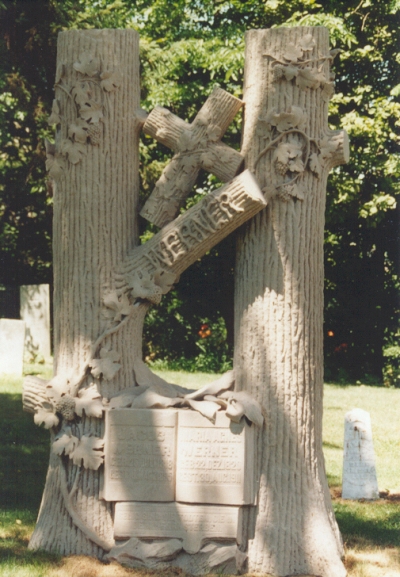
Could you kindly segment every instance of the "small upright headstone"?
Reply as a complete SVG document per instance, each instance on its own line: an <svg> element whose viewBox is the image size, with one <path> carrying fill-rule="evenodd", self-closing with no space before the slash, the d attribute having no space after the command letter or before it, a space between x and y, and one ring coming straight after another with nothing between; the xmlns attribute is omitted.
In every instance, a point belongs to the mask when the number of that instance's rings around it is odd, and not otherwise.
<svg viewBox="0 0 400 577"><path fill-rule="evenodd" d="M376 472L374 451L373 447L371 421L369 413L361 409L354 409L345 415L344 456L343 466L342 499L379 499L379 493Z"/></svg>
<svg viewBox="0 0 400 577"><path fill-rule="evenodd" d="M22 375L23 369L23 360L25 331L25 322L21 320L9 319L0 319L0 373Z"/></svg>
<svg viewBox="0 0 400 577"><path fill-rule="evenodd" d="M49 284L39 284L37 285L24 285L20 287L20 315L26 324L26 329L25 346L27 351L34 355L40 354L47 358L51 356L50 335L50 309Z"/></svg>

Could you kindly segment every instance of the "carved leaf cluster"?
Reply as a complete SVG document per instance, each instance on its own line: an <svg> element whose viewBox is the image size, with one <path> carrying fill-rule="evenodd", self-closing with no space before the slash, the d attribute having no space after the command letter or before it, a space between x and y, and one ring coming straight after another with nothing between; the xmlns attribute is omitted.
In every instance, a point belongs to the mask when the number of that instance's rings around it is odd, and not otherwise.
<svg viewBox="0 0 400 577"><path fill-rule="evenodd" d="M175 273L169 272L162 269L158 269L151 274L144 271L136 271L126 277L127 284L131 292L131 296L133 300L138 299L146 300L154 304L159 304L162 296L170 291L176 279Z"/></svg>
<svg viewBox="0 0 400 577"><path fill-rule="evenodd" d="M52 447L52 451L56 454L60 456L64 454L70 458L76 466L81 467L83 462L84 468L88 469L97 470L102 464L104 460L104 441L98 437L90 435L82 435L80 439L72 434L71 429L66 427L62 434L57 437L53 443Z"/></svg>
<svg viewBox="0 0 400 577"><path fill-rule="evenodd" d="M100 72L100 59L86 50L73 65L74 70L83 76L70 88L62 84L65 73L65 64L57 70L56 87L60 87L74 101L76 108L76 119L67 127L68 138L63 140L60 147L60 155L65 157L70 163L75 165L79 163L87 152L87 144L98 145L101 139L102 131L100 124L104 116L104 104L95 99L94 87L105 93L109 93L118 89L122 82L121 73L117 70L109 70ZM46 168L49 172L50 178L57 179L61 177L64 169L55 152L47 154ZM51 114L48 120L49 124L57 125L61 123L60 101L54 99Z"/></svg>
<svg viewBox="0 0 400 577"><path fill-rule="evenodd" d="M283 61L277 57L269 54L264 55L272 57L272 68L273 78L275 82L282 80L290 81L295 80L296 85L302 89L311 89L315 90L321 87L323 99L327 101L331 98L334 92L334 84L331 79L326 77L322 69L324 61L333 59L335 55L331 54L325 58L311 58L309 53L313 51L315 47L315 41L311 34L307 34L296 43L290 42L284 49L282 55Z"/></svg>
<svg viewBox="0 0 400 577"><path fill-rule="evenodd" d="M120 322L122 318L131 314L133 310L133 307L131 303L127 294L123 294L119 297L115 290L106 295L103 299L103 303L108 310L106 311L105 315L107 318L111 318L115 322Z"/></svg>
<svg viewBox="0 0 400 577"><path fill-rule="evenodd" d="M100 351L100 358L96 359L92 359L89 364L91 371L92 375L97 378L101 377L106 380L112 380L115 375L121 367L121 366L118 362L120 358L120 354L116 351L110 350L103 346Z"/></svg>

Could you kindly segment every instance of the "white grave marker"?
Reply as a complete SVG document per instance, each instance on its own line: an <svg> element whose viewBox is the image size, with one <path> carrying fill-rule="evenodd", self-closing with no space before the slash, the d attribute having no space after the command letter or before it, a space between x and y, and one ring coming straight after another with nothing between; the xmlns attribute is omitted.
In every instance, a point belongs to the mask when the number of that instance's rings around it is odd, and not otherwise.
<svg viewBox="0 0 400 577"><path fill-rule="evenodd" d="M375 464L375 459L373 446L371 422L369 413L361 409L356 408L348 412L345 416L344 457L343 466L342 499L379 499L379 494Z"/></svg>
<svg viewBox="0 0 400 577"><path fill-rule="evenodd" d="M144 503L127 502L116 504L114 524L114 533L115 539L126 539L131 537L152 538L160 538L165 537L182 539L184 549L189 553L197 553L201 546L202 540L206 538L236 539L237 535L239 508L228 506L198 505L187 505L179 503Z"/></svg>
<svg viewBox="0 0 400 577"><path fill-rule="evenodd" d="M23 360L25 333L25 322L21 320L9 319L0 319L0 373L15 374L22 375L23 369Z"/></svg>
<svg viewBox="0 0 400 577"><path fill-rule="evenodd" d="M39 284L37 285L24 285L20 287L20 315L26 324L25 346L28 351L36 354L40 353L46 358L50 357L51 353L50 336L50 297L48 284Z"/></svg>
<svg viewBox="0 0 400 577"><path fill-rule="evenodd" d="M173 501L175 493L175 463L176 441L175 443L177 415L173 410L166 411L143 409L114 409L106 412L105 458L104 481L104 499L112 501Z"/></svg>

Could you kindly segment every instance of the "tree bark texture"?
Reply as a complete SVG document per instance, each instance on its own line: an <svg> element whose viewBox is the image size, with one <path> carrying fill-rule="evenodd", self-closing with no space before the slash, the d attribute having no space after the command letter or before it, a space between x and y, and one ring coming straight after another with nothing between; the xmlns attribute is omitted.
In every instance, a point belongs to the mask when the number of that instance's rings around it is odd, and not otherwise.
<svg viewBox="0 0 400 577"><path fill-rule="evenodd" d="M139 36L134 30L72 30L59 34L55 94L51 122L58 125L55 147L50 158L50 175L55 180L53 249L54 257L54 326L55 374L68 374L85 365L91 356L93 344L105 330L107 321L102 314L103 296L115 288L112 271L135 244L138 236L136 220L138 196L138 143L139 121L135 115L139 105ZM86 469L82 472L66 457L62 467L60 457L52 453L38 521L29 546L34 549L39 548L64 554L85 554L101 557L104 549L113 545L111 504L99 499L100 472ZM146 307L139 307L122 329L104 339L104 345L120 354L121 368L111 380L97 381L102 395L108 397L114 392L134 384L133 364L135 357L141 356L141 334ZM79 529L65 507L65 498L70 498L78 515L99 537L97 545ZM83 418L83 433L103 435L103 419ZM83 384L89 384L95 379L89 374ZM73 492L69 497L62 491Z"/></svg>
<svg viewBox="0 0 400 577"><path fill-rule="evenodd" d="M321 27L309 28L286 28L249 31L246 35L245 80L244 87L245 115L242 153L271 203L243 227L238 239L235 285L235 348L234 365L237 389L248 391L262 404L265 418L264 429L259 439L257 456L260 479L258 504L243 516L242 530L244 542L248 542L249 572L286 576L307 574L328 577L339 577L347 574L341 560L343 550L341 538L333 512L326 478L322 445L323 357L323 241L326 183L329 170L349 157L345 132L329 130L327 124L328 102L332 92L328 31Z"/></svg>

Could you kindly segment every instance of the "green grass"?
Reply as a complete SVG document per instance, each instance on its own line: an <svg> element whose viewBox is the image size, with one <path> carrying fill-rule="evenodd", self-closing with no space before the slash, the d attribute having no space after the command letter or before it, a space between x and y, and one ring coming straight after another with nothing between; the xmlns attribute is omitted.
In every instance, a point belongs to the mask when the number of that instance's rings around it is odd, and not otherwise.
<svg viewBox="0 0 400 577"><path fill-rule="evenodd" d="M71 568L69 559L39 552L30 552L27 548L29 537L33 529L44 485L49 453L49 432L34 425L32 415L22 412L22 378L2 376L0 380L0 432L1 436L0 455L0 577L54 577L75 574L75 566ZM325 386L324 407L324 448L328 481L334 493L339 496L342 470L344 418L347 411L357 407L367 410L371 416L379 488L394 493L400 491L400 390L366 386L339 386L330 384ZM334 508L347 550L348 568L350 577L400 577L398 554L400 546L400 499L371 502L343 501L338 496L334 500ZM213 374L156 370L155 372L168 381L190 388L198 388L219 377ZM39 365L25 365L25 372L51 379L51 367ZM96 565L87 575L114 575L114 573L105 573ZM381 568L373 573L374 563ZM87 577L85 573L79 573L79 577ZM128 571L125 575L136 573Z"/></svg>

